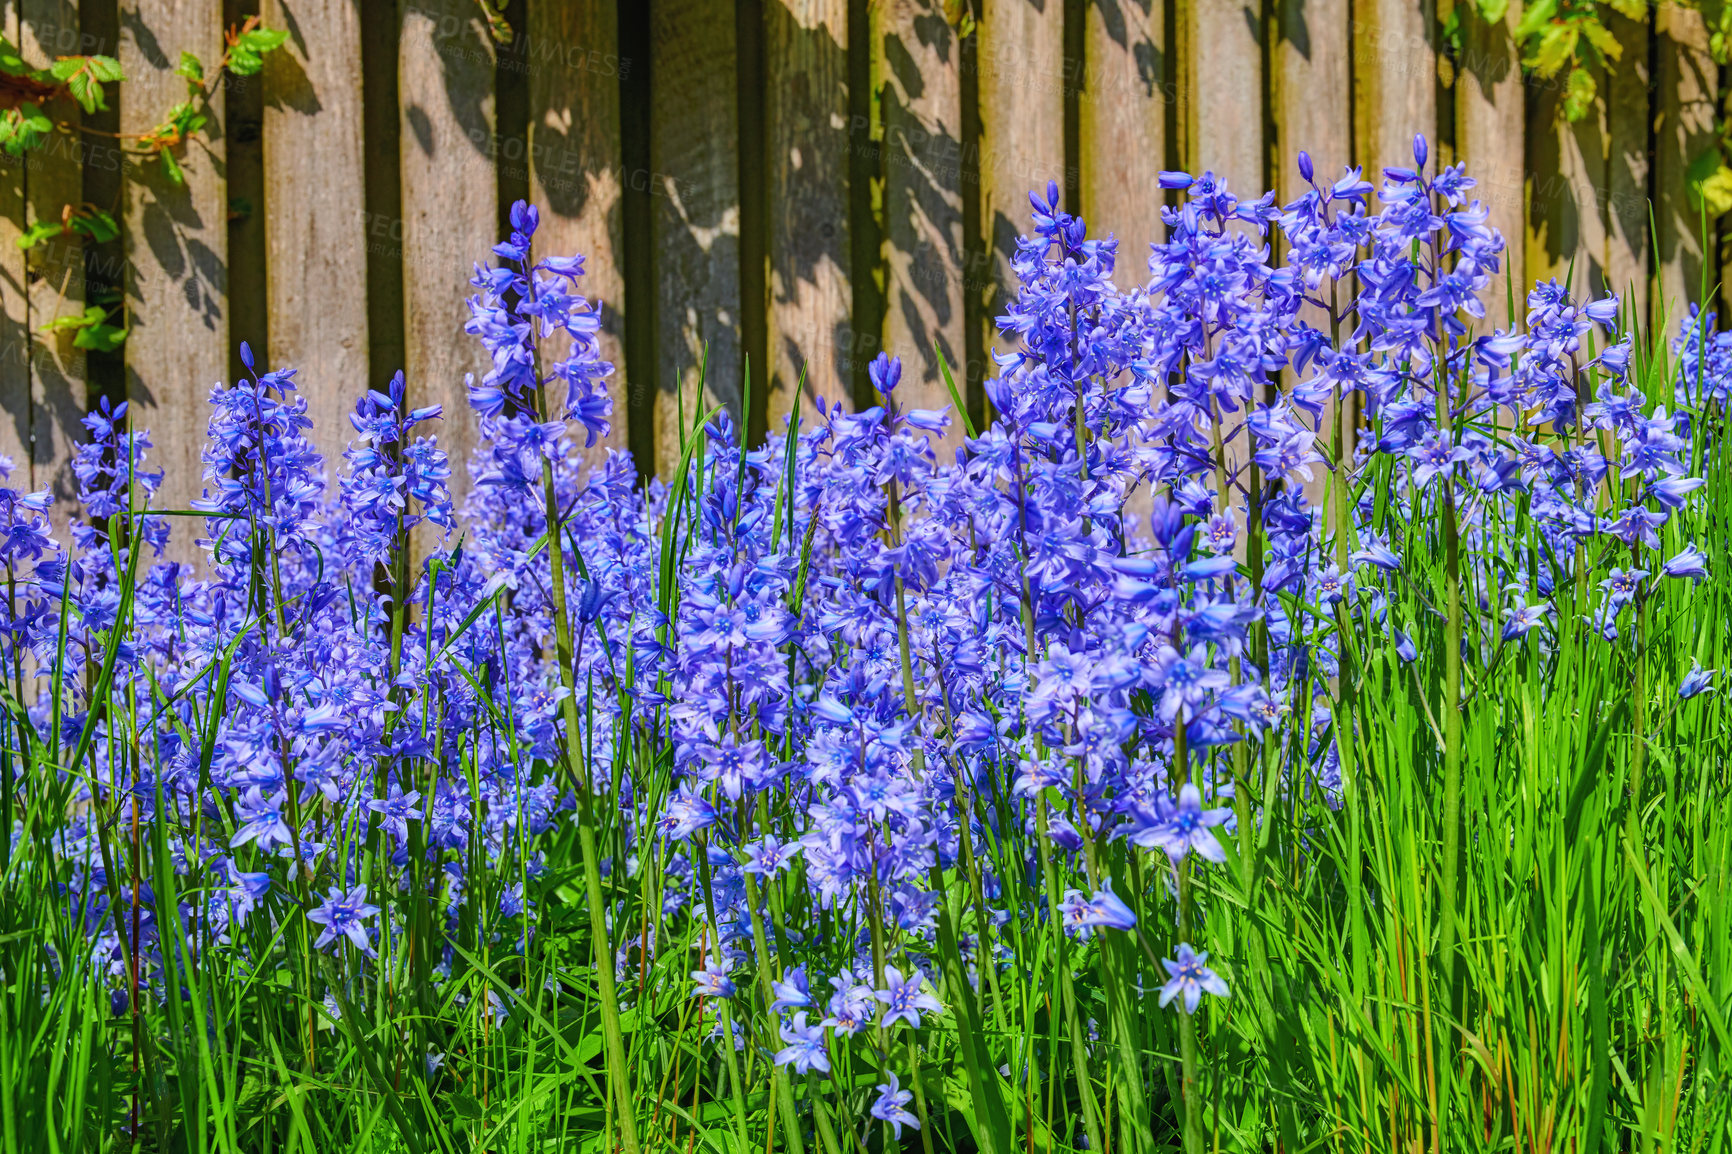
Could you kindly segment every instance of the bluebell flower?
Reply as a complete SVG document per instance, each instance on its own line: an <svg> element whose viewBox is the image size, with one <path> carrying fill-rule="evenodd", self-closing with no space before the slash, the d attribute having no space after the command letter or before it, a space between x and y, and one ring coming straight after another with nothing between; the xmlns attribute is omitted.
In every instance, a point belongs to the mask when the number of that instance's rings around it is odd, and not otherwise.
<svg viewBox="0 0 1732 1154"><path fill-rule="evenodd" d="M873 1117L892 1124L895 1135L899 1140L904 1125L919 1129L919 1120L906 1109L913 1097L912 1091L902 1089L895 1071L887 1073L889 1082L878 1084L879 1095L869 1109Z"/></svg>
<svg viewBox="0 0 1732 1154"><path fill-rule="evenodd" d="M1712 681L1719 671L1703 669L1698 661L1693 659L1691 669L1680 682L1678 693L1680 699L1689 699L1712 689Z"/></svg>
<svg viewBox="0 0 1732 1154"><path fill-rule="evenodd" d="M914 1028L921 1026L921 1012L940 1013L943 1008L942 1003L924 989L926 981L924 974L918 971L905 980L900 970L893 966L885 966L886 988L874 991L874 995L885 1007L881 1024L887 1028L895 1025L898 1020L905 1020Z"/></svg>
<svg viewBox="0 0 1732 1154"><path fill-rule="evenodd" d="M816 1071L828 1073L831 1067L827 1052L827 1039L823 1025L806 1026L807 1014L803 1011L795 1013L791 1022L780 1025L781 1038L788 1044L774 1055L774 1062L780 1066L792 1065L797 1073L806 1074Z"/></svg>
<svg viewBox="0 0 1732 1154"><path fill-rule="evenodd" d="M345 938L364 954L372 955L371 939L365 921L381 912L380 908L366 903L367 886L359 885L347 891L340 887L331 887L322 903L307 912L308 920L322 926L322 931L314 946L321 949L340 938Z"/></svg>
<svg viewBox="0 0 1732 1154"><path fill-rule="evenodd" d="M1161 988L1159 1002L1164 1008L1177 998L1182 999L1185 1013L1195 1013L1204 992L1220 997L1229 997L1229 990L1225 982L1207 966L1208 954L1195 952L1188 943L1182 943L1177 947L1175 959L1164 959L1163 964L1171 977Z"/></svg>

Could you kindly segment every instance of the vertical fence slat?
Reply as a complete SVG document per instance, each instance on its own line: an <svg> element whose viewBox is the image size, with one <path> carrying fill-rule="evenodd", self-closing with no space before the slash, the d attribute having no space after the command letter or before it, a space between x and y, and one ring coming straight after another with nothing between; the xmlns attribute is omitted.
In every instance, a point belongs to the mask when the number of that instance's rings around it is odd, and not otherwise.
<svg viewBox="0 0 1732 1154"><path fill-rule="evenodd" d="M1064 4L1053 0L1038 6L1027 0L984 0L978 28L979 111L982 134L980 153L980 219L988 260L983 302L981 348L989 357L995 345L1004 345L996 321L1018 289L1012 265L1018 236L1031 230L1029 192L1037 189L1044 197L1048 181L1056 181L1062 193L1067 184L1065 167Z"/></svg>
<svg viewBox="0 0 1732 1154"><path fill-rule="evenodd" d="M1310 152L1320 183L1334 180L1343 168L1353 163L1350 16L1350 0L1279 0L1276 44L1271 54L1271 108L1277 123L1274 179L1280 201L1286 203L1297 197L1304 186L1295 161L1300 150Z"/></svg>
<svg viewBox="0 0 1732 1154"><path fill-rule="evenodd" d="M1517 317L1524 313L1525 233L1525 125L1524 90L1518 53L1512 34L1521 17L1521 0L1511 0L1503 22L1488 24L1474 4L1458 5L1463 29L1462 57L1455 92L1457 154L1477 182L1473 193L1489 210L1489 223L1503 235L1507 244L1504 256L1508 284L1515 288ZM1485 295L1487 325L1503 329L1509 324L1509 299L1502 269Z"/></svg>
<svg viewBox="0 0 1732 1154"><path fill-rule="evenodd" d="M951 404L932 350L936 341L961 386L966 351L965 306L965 262L961 60L961 46L938 0L888 0L873 11L872 61L881 117L885 278L884 346L904 359L905 375L899 391L903 406L938 408ZM959 443L961 420L954 412L949 442Z"/></svg>
<svg viewBox="0 0 1732 1154"><path fill-rule="evenodd" d="M1186 84L1181 99L1187 99L1185 163L1194 174L1209 170L1227 179L1229 189L1242 196L1255 197L1265 191L1265 128L1262 96L1264 79L1262 40L1264 28L1259 6L1246 0L1187 0Z"/></svg>
<svg viewBox="0 0 1732 1154"><path fill-rule="evenodd" d="M1436 146L1436 22L1434 0L1354 0L1352 32L1355 48L1354 69L1357 161L1365 166L1373 185L1381 185L1381 167L1393 165L1411 166L1413 135L1421 133Z"/></svg>
<svg viewBox="0 0 1732 1154"><path fill-rule="evenodd" d="M1166 110L1172 94L1172 59L1165 41L1165 0L1098 0L1085 7L1084 62L1078 99L1078 132L1081 210L1093 236L1115 235L1119 243L1117 282L1125 287L1147 280L1148 245L1159 238L1162 197L1157 178L1166 161Z"/></svg>
<svg viewBox="0 0 1732 1154"><path fill-rule="evenodd" d="M61 523L77 490L70 468L72 449L84 432L79 423L86 410L84 352L74 346L72 333L42 334L41 327L59 317L81 313L84 302L83 244L79 236L62 236L33 248L28 255L31 399L31 487L52 490L57 506L56 524ZM27 222L59 221L67 206L78 207L83 200L82 158L76 136L56 131L29 159L26 177ZM78 6L65 0L23 0L19 45L28 64L46 68L57 56L79 51ZM81 111L75 101L62 97L44 110L56 121L78 125Z"/></svg>
<svg viewBox="0 0 1732 1154"><path fill-rule="evenodd" d="M577 289L601 310L600 351L616 370L605 382L614 401L609 433L588 451L587 460L600 464L608 449L623 450L628 442L627 370L622 339L624 241L621 174L620 69L626 67L618 48L618 4L613 0L530 3L523 60L529 81L528 154L531 198L541 213L535 256L583 254L586 272ZM560 357L569 354L563 343L549 352Z"/></svg>
<svg viewBox="0 0 1732 1154"><path fill-rule="evenodd" d="M153 463L166 473L158 498L163 507L184 508L203 488L201 459L210 388L228 375L227 253L228 209L223 163L224 100L219 87L211 93L208 124L193 141L175 150L185 183L172 182L157 159L128 157L124 178L128 319L132 328L125 346L127 390L136 426L151 428L155 445ZM120 100L121 134L148 133L172 107L187 99L186 81L174 73L183 51L196 53L209 71L222 55L222 0L127 0L121 5L119 59L127 79ZM191 556L190 540L198 531L177 526L178 555Z"/></svg>
<svg viewBox="0 0 1732 1154"><path fill-rule="evenodd" d="M298 387L309 404L313 440L326 458L328 483L334 488L346 467L341 455L354 432L347 417L368 385L369 332L366 293L366 221L360 13L354 0L264 0L264 25L291 33L283 46L266 57L264 73L264 142L268 360L273 367L296 366Z"/></svg>
<svg viewBox="0 0 1732 1154"><path fill-rule="evenodd" d="M1676 319L1701 294L1703 269L1702 225L1698 198L1686 188L1692 165L1715 147L1714 111L1718 88L1718 71L1709 52L1708 30L1701 13L1672 3L1660 4L1655 20L1658 54L1659 107L1656 136L1657 194L1654 207L1659 257L1656 303ZM1707 279L1711 290L1718 278L1716 270L1710 270Z"/></svg>
<svg viewBox="0 0 1732 1154"><path fill-rule="evenodd" d="M1599 292L1604 285L1606 241L1603 195L1607 180L1603 143L1605 136L1604 107L1599 101L1584 119L1570 124L1562 114L1563 85L1536 87L1528 103L1527 166L1531 176L1528 242L1525 263L1528 280L1567 279L1576 293ZM1603 86L1605 77L1595 79Z"/></svg>
<svg viewBox="0 0 1732 1154"><path fill-rule="evenodd" d="M14 467L6 483L11 488L30 488L31 396L29 308L25 259L16 242L25 229L25 160L0 154L0 406L5 414L0 426L0 453L10 459ZM0 15L0 26L15 43L18 35L18 8L9 3Z"/></svg>
<svg viewBox="0 0 1732 1154"><path fill-rule="evenodd" d="M412 0L403 9L399 43L406 366L410 394L417 404L442 403L446 415L437 437L453 459L453 492L467 492L469 479L465 464L476 441L476 424L468 412L464 376L472 372L479 381L491 363L477 340L461 330L468 317L466 302L473 291L468 282L474 262L486 261L497 234L497 185L495 173L494 47L477 8L470 0Z"/></svg>
<svg viewBox="0 0 1732 1154"><path fill-rule="evenodd" d="M745 414L740 410L742 366L738 96L735 64L736 18L733 4L689 5L656 0L651 13L652 60L651 157L653 247L657 266L657 328L656 471L666 478L678 463L680 418L675 404L683 403L683 421L691 423L695 408L726 402L744 436ZM707 345L707 366L701 395L697 388Z"/></svg>
<svg viewBox="0 0 1732 1154"><path fill-rule="evenodd" d="M766 152L769 167L769 273L768 352L772 375L766 410L768 431L775 436L791 408L802 367L806 373L802 410L810 415L814 396L832 402L848 398L855 356L876 345L876 335L862 346L851 325L852 269L848 224L851 192L849 167L848 14L846 0L765 0Z"/></svg>
<svg viewBox="0 0 1732 1154"><path fill-rule="evenodd" d="M1607 237L1606 270L1607 289L1620 295L1634 317L1646 319L1650 276L1649 182L1650 170L1650 78L1648 52L1650 30L1648 20L1635 20L1608 9L1605 17L1607 28L1624 48L1620 59L1609 66L1605 94L1607 132L1605 202Z"/></svg>

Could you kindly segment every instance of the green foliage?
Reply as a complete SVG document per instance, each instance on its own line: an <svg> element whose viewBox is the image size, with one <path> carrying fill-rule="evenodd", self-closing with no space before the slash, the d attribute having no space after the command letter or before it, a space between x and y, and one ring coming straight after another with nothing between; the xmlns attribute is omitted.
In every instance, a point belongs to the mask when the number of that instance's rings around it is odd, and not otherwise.
<svg viewBox="0 0 1732 1154"><path fill-rule="evenodd" d="M109 310L99 304L91 304L80 314L58 318L40 327L39 331L46 333L75 331L74 346L81 349L100 352L113 352L123 344L128 334L128 328L109 324Z"/></svg>

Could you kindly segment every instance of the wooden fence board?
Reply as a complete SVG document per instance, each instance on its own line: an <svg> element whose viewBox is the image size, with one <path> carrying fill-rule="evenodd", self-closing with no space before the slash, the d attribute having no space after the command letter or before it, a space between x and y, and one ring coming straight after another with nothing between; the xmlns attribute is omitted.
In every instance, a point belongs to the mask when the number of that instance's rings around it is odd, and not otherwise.
<svg viewBox="0 0 1732 1154"><path fill-rule="evenodd" d="M55 524L63 524L77 490L70 468L73 447L86 435L79 422L86 411L84 351L74 347L72 333L43 334L40 329L58 317L80 313L84 304L83 243L76 235L60 237L35 247L28 253L31 401L31 488L51 490L56 503ZM26 223L62 220L64 209L83 203L82 157L75 135L57 132L29 160L25 179ZM65 0L23 0L19 44L26 61L35 67L47 67L57 56L78 50L78 6ZM81 111L75 101L63 97L44 109L55 121L77 125Z"/></svg>
<svg viewBox="0 0 1732 1154"><path fill-rule="evenodd" d="M31 427L32 421L28 282L23 254L15 243L25 230L25 160L0 154L0 407L5 411L0 426L0 453L12 462L12 470L4 485L19 490L31 489ZM18 11L11 3L0 14L0 27L15 44L18 33Z"/></svg>
<svg viewBox="0 0 1732 1154"><path fill-rule="evenodd" d="M399 45L403 265L407 380L414 404L442 403L446 417L437 431L439 442L453 457L453 492L466 493L470 482L465 464L477 438L477 423L468 410L465 373L481 378L491 363L477 340L462 331L472 290L468 282L474 263L487 261L497 233L497 187L495 174L494 47L475 5L469 0L411 0L403 9Z"/></svg>
<svg viewBox="0 0 1732 1154"><path fill-rule="evenodd" d="M981 347L989 356L994 346L1006 344L995 323L1018 290L1012 264L1018 237L1031 229L1030 190L1037 190L1044 198L1049 181L1056 181L1061 193L1066 188L1064 120L1065 112L1064 5L1056 0L984 0L978 27L979 110L982 133L980 152L980 221L988 258L983 301Z"/></svg>
<svg viewBox="0 0 1732 1154"><path fill-rule="evenodd" d="M1295 161L1301 149L1310 153L1320 183L1328 184L1353 162L1350 15L1350 0L1279 0L1276 32L1278 37L1270 56L1271 107L1277 121L1274 171L1275 185L1282 204L1297 198L1304 186Z"/></svg>
<svg viewBox="0 0 1732 1154"><path fill-rule="evenodd" d="M1374 185L1381 186L1382 167L1413 165L1412 141L1415 134L1424 134L1435 149L1437 143L1436 72L1436 13L1434 0L1354 0L1352 32L1356 51L1354 61L1356 123L1355 134L1359 157Z"/></svg>
<svg viewBox="0 0 1732 1154"><path fill-rule="evenodd" d="M331 493L347 467L341 455L355 432L348 418L369 382L369 336L366 291L366 219L360 13L357 0L264 0L264 25L291 33L281 49L266 56L264 72L264 144L268 359L272 367L296 366L298 387L309 404L313 440L325 456Z"/></svg>
<svg viewBox="0 0 1732 1154"><path fill-rule="evenodd" d="M620 71L616 3L611 0L569 0L529 5L524 60L529 81L528 154L531 199L541 213L535 256L583 254L586 272L577 289L601 310L600 354L615 367L604 383L614 399L609 432L586 453L592 464L605 460L607 449L624 450L628 439L627 369L622 338L624 245L621 172ZM565 341L548 351L555 356L569 355Z"/></svg>
<svg viewBox="0 0 1732 1154"><path fill-rule="evenodd" d="M1655 303L1663 302L1671 317L1678 317L1701 292L1703 273L1702 224L1698 200L1686 187L1692 164L1715 146L1714 107L1718 92L1718 71L1708 51L1708 30L1700 13L1671 3L1660 4L1655 17L1658 64L1658 102L1655 131L1657 176L1654 209L1659 259ZM1718 278L1718 270L1710 270L1707 279L1710 292Z"/></svg>
<svg viewBox="0 0 1732 1154"><path fill-rule="evenodd" d="M657 262L657 326L656 472L668 477L678 462L680 420L691 423L695 407L727 403L743 436L745 415L741 410L742 351L740 269L740 222L735 11L733 4L686 4L655 0L651 11L652 62L651 153L654 251ZM697 387L707 347L707 365L701 395Z"/></svg>
<svg viewBox="0 0 1732 1154"><path fill-rule="evenodd" d="M1266 191L1262 43L1264 28L1260 7L1252 0L1184 0L1189 39L1186 49L1187 138L1184 153L1188 169L1198 174L1208 169L1227 179L1230 191L1253 198Z"/></svg>
<svg viewBox="0 0 1732 1154"><path fill-rule="evenodd" d="M864 342L856 337L852 319L852 266L848 223L851 191L849 164L848 7L846 0L764 0L766 151L769 168L769 269L768 352L772 373L766 407L768 432L776 435L791 410L802 367L806 375L801 410L810 416L815 396L831 402L849 397L855 357L876 352L876 334Z"/></svg>
<svg viewBox="0 0 1732 1154"><path fill-rule="evenodd" d="M1635 318L1647 318L1650 274L1649 220L1650 132L1649 100L1650 79L1648 54L1640 50L1648 44L1649 24L1609 10L1605 16L1608 29L1624 48L1620 58L1609 67L1604 97L1607 124L1605 206L1607 237L1606 266L1607 291L1618 293Z"/></svg>
<svg viewBox="0 0 1732 1154"><path fill-rule="evenodd" d="M1081 210L1093 236L1115 235L1119 243L1117 283L1123 288L1146 282L1149 245L1161 237L1159 171L1166 166L1166 117L1173 84L1172 60L1166 42L1164 0L1098 0L1085 6L1084 55L1077 101Z"/></svg>
<svg viewBox="0 0 1732 1154"><path fill-rule="evenodd" d="M885 280L884 348L903 358L905 369L898 397L905 407L939 408L951 404L932 351L936 341L961 387L966 351L964 292L984 291L985 270L971 270L965 283L961 46L939 0L889 0L873 10L872 59L881 120ZM960 416L955 413L946 444L959 444L962 434Z"/></svg>
<svg viewBox="0 0 1732 1154"><path fill-rule="evenodd" d="M224 100L220 87L209 95L208 124L194 140L175 149L184 182L171 181L158 159L128 157L124 186L129 336L125 348L127 390L136 426L153 430L153 463L166 473L157 501L164 508L183 508L203 490L201 458L211 386L226 379L229 362L227 200L223 158ZM120 103L120 132L133 135L153 129L171 107L187 99L187 81L174 73L183 51L193 51L210 70L222 54L222 0L124 0L121 6L119 60L127 79ZM176 528L176 556L191 557L190 540L203 530Z"/></svg>
<svg viewBox="0 0 1732 1154"><path fill-rule="evenodd" d="M1489 210L1489 223L1505 237L1504 267L1486 294L1487 324L1499 328L1508 327L1510 315L1508 284L1514 286L1517 319L1525 314L1525 126L1524 87L1513 32L1521 17L1521 0L1512 0L1502 23L1488 24L1473 4L1458 5L1463 31L1462 57L1455 87L1457 159L1465 161L1477 184L1472 194Z"/></svg>
<svg viewBox="0 0 1732 1154"><path fill-rule="evenodd" d="M1607 243L1603 191L1608 185L1604 151L1605 128L1603 104L1597 104L1587 118L1570 124L1562 116L1562 85L1538 87L1528 105L1527 146L1528 169L1532 176L1526 267L1529 279L1568 281L1576 294L1604 291Z"/></svg>

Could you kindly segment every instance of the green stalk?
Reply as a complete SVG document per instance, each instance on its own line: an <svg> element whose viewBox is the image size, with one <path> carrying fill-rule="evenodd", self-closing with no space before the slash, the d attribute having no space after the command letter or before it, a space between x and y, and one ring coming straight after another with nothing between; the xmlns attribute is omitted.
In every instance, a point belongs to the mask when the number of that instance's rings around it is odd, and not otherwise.
<svg viewBox="0 0 1732 1154"><path fill-rule="evenodd" d="M1183 1115L1183 1148L1186 1154L1203 1154L1203 1103L1200 1089L1198 1052L1194 1014L1181 1012L1179 1023L1181 1071L1181 1092ZM1181 861L1177 867L1177 931L1181 942L1189 943L1192 930L1192 885L1187 861ZM1187 741L1182 710L1174 729L1176 777L1189 780Z"/></svg>

